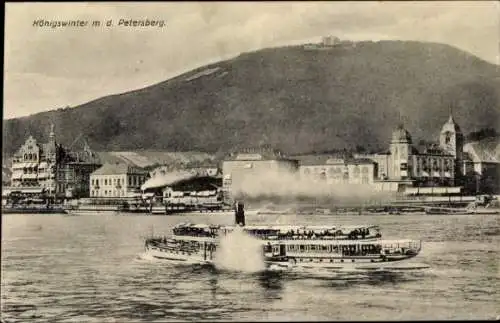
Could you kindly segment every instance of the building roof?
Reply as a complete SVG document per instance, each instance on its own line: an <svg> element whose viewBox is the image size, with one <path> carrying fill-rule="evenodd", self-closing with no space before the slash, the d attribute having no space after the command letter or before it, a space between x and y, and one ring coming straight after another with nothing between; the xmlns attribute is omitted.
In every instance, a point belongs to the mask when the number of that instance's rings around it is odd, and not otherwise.
<svg viewBox="0 0 500 323"><path fill-rule="evenodd" d="M300 167L301 166L309 166L322 165L326 165L327 160L332 158L332 155L329 155L323 154L321 155L309 155L297 156L296 158L299 162Z"/></svg>
<svg viewBox="0 0 500 323"><path fill-rule="evenodd" d="M431 143L433 144L420 144L413 146L412 147L412 154L419 155L438 155L442 156L451 155L447 152L440 146L436 143Z"/></svg>
<svg viewBox="0 0 500 323"><path fill-rule="evenodd" d="M462 157L463 161L467 161L469 162L473 161L473 158L472 154L468 153L470 152L465 152L465 150Z"/></svg>
<svg viewBox="0 0 500 323"><path fill-rule="evenodd" d="M500 163L500 140L499 136L494 138L486 138L479 141L471 142L464 145L464 152L468 153L473 162L492 163Z"/></svg>
<svg viewBox="0 0 500 323"><path fill-rule="evenodd" d="M169 186L174 184L180 181L189 179L197 177L197 176L187 171L174 171L176 172L171 172L161 175L155 176L149 179L141 186L141 190L145 190L155 188L159 188Z"/></svg>
<svg viewBox="0 0 500 323"><path fill-rule="evenodd" d="M351 165L370 164L374 164L374 161L368 158L354 158L351 154L347 153L342 153L338 154L331 154L325 155L327 154L317 155L306 155L297 157L300 166L317 166L324 165L347 164Z"/></svg>
<svg viewBox="0 0 500 323"><path fill-rule="evenodd" d="M461 133L461 130L458 124L456 123L455 122L451 113L450 114L448 121L443 125L441 132L446 132L448 131L457 133Z"/></svg>
<svg viewBox="0 0 500 323"><path fill-rule="evenodd" d="M348 164L362 165L363 164L372 164L376 163L372 160L367 158L356 158L348 160Z"/></svg>
<svg viewBox="0 0 500 323"><path fill-rule="evenodd" d="M71 163L91 164L95 164L100 165L101 163L99 156L95 153L91 151L78 151L74 152L70 151L69 153L68 151L66 158L66 162Z"/></svg>
<svg viewBox="0 0 500 323"><path fill-rule="evenodd" d="M149 173L148 172L138 167L122 163L118 163L110 164L112 163L107 163L92 173L91 175L112 175L133 174L146 175Z"/></svg>
<svg viewBox="0 0 500 323"><path fill-rule="evenodd" d="M240 149L238 148L232 150L228 156L223 159L226 161L232 161L239 160L243 161L252 160L288 160L292 161L295 160L291 158L278 149L273 148L268 145L264 145L257 147L249 147Z"/></svg>

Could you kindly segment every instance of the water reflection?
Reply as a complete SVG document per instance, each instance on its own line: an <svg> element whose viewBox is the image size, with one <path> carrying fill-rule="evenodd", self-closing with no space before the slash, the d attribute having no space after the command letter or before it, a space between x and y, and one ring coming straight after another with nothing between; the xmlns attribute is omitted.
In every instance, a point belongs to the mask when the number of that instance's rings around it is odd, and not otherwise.
<svg viewBox="0 0 500 323"><path fill-rule="evenodd" d="M315 272L271 271L267 270L254 274L219 270L212 266L207 265L205 266L198 266L193 272L200 276L204 275L208 275L208 283L212 298L220 294L232 294L231 290L237 284L245 284L252 285L256 288L254 292L261 292L264 299L280 299L287 283L299 282L308 280L316 282L318 286L334 287L340 289L347 289L359 286L371 286L375 287L394 286L410 282L420 281L425 273L421 271L402 271L380 270L369 271L335 272L326 273Z"/></svg>
<svg viewBox="0 0 500 323"><path fill-rule="evenodd" d="M257 274L257 278L259 282L261 287L266 290L281 291L283 288L283 283L286 278L286 274L284 272L274 271L264 271L262 272Z"/></svg>

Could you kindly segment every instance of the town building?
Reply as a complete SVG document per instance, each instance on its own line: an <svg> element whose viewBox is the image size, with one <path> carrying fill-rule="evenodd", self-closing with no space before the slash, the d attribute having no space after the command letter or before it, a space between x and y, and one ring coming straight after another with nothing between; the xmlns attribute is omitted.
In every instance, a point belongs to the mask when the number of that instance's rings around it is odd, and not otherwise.
<svg viewBox="0 0 500 323"><path fill-rule="evenodd" d="M304 156L298 157L300 165L299 170L301 178L305 178L320 181L324 181L330 184L372 184L376 180L377 172L377 164L372 160L364 158L354 158L345 153L343 156L322 155Z"/></svg>
<svg viewBox="0 0 500 323"><path fill-rule="evenodd" d="M65 192L65 198L76 198L89 197L90 193L90 188L89 184L90 180L90 174L101 166L101 164L97 156L92 152L88 150L88 146L86 146L83 152L69 152L63 157L63 161L57 169L56 182L56 191Z"/></svg>
<svg viewBox="0 0 500 323"><path fill-rule="evenodd" d="M25 142L14 155L11 168L12 170L11 181L9 190L29 194L45 194L52 197L61 198L88 197L89 193L88 181L91 172L100 167L100 161L96 154L91 151L86 144L83 152L73 152L57 143L53 125L52 124L48 142L43 144L38 142L33 136L29 136Z"/></svg>
<svg viewBox="0 0 500 323"><path fill-rule="evenodd" d="M281 151L267 147L265 148L250 148L235 152L223 160L222 165L223 180L222 187L225 202L231 203L235 197L245 186L253 181L259 181L259 179L264 177L279 176L285 174L296 173L299 166L298 160L286 157Z"/></svg>
<svg viewBox="0 0 500 323"><path fill-rule="evenodd" d="M496 193L500 192L500 138L496 137L491 138L486 138L481 140L468 143L464 145L464 149L462 171L464 178L463 184L468 191L475 193Z"/></svg>
<svg viewBox="0 0 500 323"><path fill-rule="evenodd" d="M401 124L393 132L388 151L374 154L355 154L355 158L368 158L377 164L378 173L375 185L383 189L385 183L393 183L384 187L390 190L404 191L406 187L452 187L456 185L456 180L462 177L460 166L463 162L463 152L464 138L459 126L450 114L449 120L442 126L439 138L439 143L423 145L414 145L410 134Z"/></svg>
<svg viewBox="0 0 500 323"><path fill-rule="evenodd" d="M123 198L140 193L141 185L145 183L149 176L148 172L141 168L124 163L107 163L93 172L90 176L90 198Z"/></svg>
<svg viewBox="0 0 500 323"><path fill-rule="evenodd" d="M197 176L201 176L222 177L222 170L214 164L209 166L190 167L186 167L176 170L179 171L185 171ZM149 173L150 177L152 178L165 175L170 173L174 171L169 165L164 165L153 168Z"/></svg>

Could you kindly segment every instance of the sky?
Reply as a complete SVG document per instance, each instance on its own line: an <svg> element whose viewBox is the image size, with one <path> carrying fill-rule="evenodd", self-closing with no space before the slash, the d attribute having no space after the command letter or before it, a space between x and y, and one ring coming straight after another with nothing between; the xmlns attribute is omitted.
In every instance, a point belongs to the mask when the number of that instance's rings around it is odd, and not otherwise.
<svg viewBox="0 0 500 323"><path fill-rule="evenodd" d="M60 3L7 3L5 9L4 104L4 120L68 106L72 107L108 95L121 93L155 84L197 67L233 57L243 52L269 47L320 41L322 36L331 35L356 41L392 39L425 41L449 44L495 64L500 64L500 5L497 1L471 2L460 1L378 2L162 2ZM40 20L51 22L74 20L88 21L86 26L58 27L40 26ZM163 26L133 26L117 25L120 20L163 21ZM101 21L100 27L92 26L92 21ZM111 20L112 26L105 24Z"/></svg>

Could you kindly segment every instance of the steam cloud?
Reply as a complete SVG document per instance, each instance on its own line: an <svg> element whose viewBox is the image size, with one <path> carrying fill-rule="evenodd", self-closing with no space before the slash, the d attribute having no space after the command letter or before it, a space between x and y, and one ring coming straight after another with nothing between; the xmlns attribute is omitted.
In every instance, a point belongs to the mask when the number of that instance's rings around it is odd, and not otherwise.
<svg viewBox="0 0 500 323"><path fill-rule="evenodd" d="M233 232L222 238L215 257L215 266L222 269L235 271L252 272L257 272L265 270L265 265L263 257L263 249L262 242L243 231L241 227L236 227Z"/></svg>
<svg viewBox="0 0 500 323"><path fill-rule="evenodd" d="M392 200L393 195L387 192L375 191L372 185L364 184L333 184L323 180L302 176L298 173L283 170L261 171L255 172L255 169L250 176L245 176L233 181L233 194L236 199L241 199L247 202L267 201L279 204L298 203L302 202L318 204L328 206L356 206L377 205Z"/></svg>

